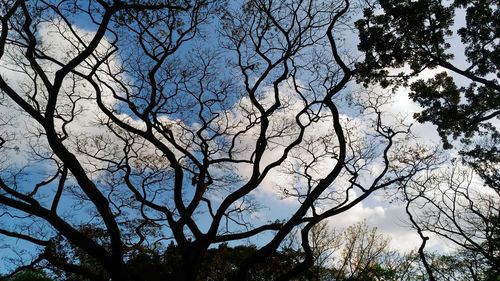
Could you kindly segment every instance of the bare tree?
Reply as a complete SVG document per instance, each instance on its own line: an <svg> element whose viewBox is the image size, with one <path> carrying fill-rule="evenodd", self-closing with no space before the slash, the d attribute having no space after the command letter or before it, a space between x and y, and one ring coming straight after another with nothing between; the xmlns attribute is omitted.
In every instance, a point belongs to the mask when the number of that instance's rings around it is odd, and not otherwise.
<svg viewBox="0 0 500 281"><path fill-rule="evenodd" d="M354 62L338 43L339 37L346 36L345 26L352 9L348 1L246 1L242 4L205 0L149 1L1 1L0 64L3 70L0 79L2 114L0 148L3 156L0 183L0 234L34 244L41 252L23 266L35 266L41 262L93 280L131 280L126 264L128 252L139 247L156 247L166 241L175 241L182 258L182 279L196 281L200 264L208 248L215 244L255 237L267 237L258 250L238 266L237 280L246 280L251 268L275 252L294 229L300 228L303 260L279 279L287 280L309 268L315 260L309 233L321 221L349 210L377 190L408 182L409 178L433 165L435 158L432 151L395 145L410 132L407 126L384 125L380 99L367 99L359 123L352 123L339 112L339 96L345 92L355 72ZM277 221L254 221L252 216L262 207L254 196L266 188L281 191L282 196L299 200L287 216ZM70 258L57 249L61 241L96 261L108 276L97 275L91 266ZM269 178L292 174L294 181L275 186ZM98 237L83 230L87 224L98 224L103 231Z"/></svg>
<svg viewBox="0 0 500 281"><path fill-rule="evenodd" d="M428 237L424 236L423 232L432 233L454 243L462 254L469 256L471 277L478 271L475 265L479 259L485 268L490 268L494 269L500 267L499 228L498 218L500 197L496 190L486 188L471 169L455 163L455 166L430 173L426 177L412 179L412 183L404 189L407 202L407 211L413 225L424 240L421 250L421 256L423 256L423 248ZM428 265L430 271L432 266Z"/></svg>

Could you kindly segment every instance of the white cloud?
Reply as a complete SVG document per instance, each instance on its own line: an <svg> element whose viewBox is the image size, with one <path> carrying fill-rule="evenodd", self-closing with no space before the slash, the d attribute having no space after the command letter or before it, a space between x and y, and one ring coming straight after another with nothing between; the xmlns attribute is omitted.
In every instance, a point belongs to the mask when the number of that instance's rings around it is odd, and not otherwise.
<svg viewBox="0 0 500 281"><path fill-rule="evenodd" d="M264 208L254 215L253 219L265 221L288 217L293 209L297 208L299 203L293 198L281 199L283 192L279 187L291 189L300 185L306 186L305 179L294 177L284 171L289 167L298 167L305 162L312 161L313 155L307 153L307 148L296 148L290 153L296 157L272 170L256 191L251 193ZM330 219L330 223L335 227L343 228L365 219L370 225L378 226L383 233L391 237L394 247L402 249L413 249L421 243L414 232L409 232L407 226L402 223L405 215L404 210L401 206L385 204L380 201L372 200L368 202L361 202L348 211ZM298 128L294 118L304 105L295 92L284 86L281 90L281 97L286 107L275 112L272 116L269 133L285 132L282 136L276 135L262 159L262 167L277 160L282 154L285 146L291 143L297 135ZM102 126L95 126L100 115L98 108L92 96L93 91L87 83L78 81L73 89L71 83L65 84L60 102L62 109L71 103L70 98L78 96L86 97L77 103L81 110L74 122L67 129L72 133L88 136L109 135L108 131ZM391 103L385 106L387 113L400 117L406 121L414 124L413 131L421 140L437 142L438 138L435 129L432 125L416 123L412 116L421 109L407 97L408 89L400 89L394 95ZM62 37L53 24L45 24L39 31L44 46L50 49L49 54L63 62L73 57L82 43L71 44L74 40ZM234 134L250 124L247 113L254 111L248 98L243 98L227 112L228 134ZM309 127L305 136L315 148L323 149L320 139L333 136L332 119L327 117ZM241 159L250 159L255 147L259 126L257 125L238 138L238 145L241 150L236 156ZM342 123L349 123L353 136L362 136L373 129L365 116L354 117L342 114ZM15 120L13 131L19 133L19 128L33 128L32 120L14 110L6 110L11 104L3 104L2 117L8 118L12 116ZM310 175L317 180L325 176L332 168L336 162L329 153L320 158ZM188 125L180 120L174 120L162 115L160 121L171 125L177 137L187 137L186 130L199 128L199 124ZM9 70L1 73L16 87L20 87L26 77ZM234 166L242 180L248 179L252 172L252 166L248 164L238 164ZM119 117L137 128L144 128L144 124L123 112ZM270 89L264 93L261 101L267 109L275 100ZM110 43L104 39L96 52L101 56L110 50ZM120 70L121 61L113 55L109 61L112 71ZM368 167L372 176L381 170L380 162L374 160ZM341 178L332 188L336 188L339 196L343 196L345 185ZM92 32L76 28L75 29L86 41L92 36ZM111 98L110 92L105 90L106 97L105 102L111 109L116 101ZM10 159L11 163L20 163L21 159L29 158L19 153ZM22 135L18 135L19 144L24 146L20 151L28 151L28 143L23 141ZM51 73L59 67L48 62L44 67ZM146 144L143 149L147 153L155 154L155 148ZM97 163L90 158L80 155L84 164ZM425 72L422 77L432 76L436 72ZM438 247L440 242L432 241L430 247ZM114 157L118 157L122 152L118 148ZM120 141L111 136L113 144ZM303 115L300 122L307 122ZM89 71L80 67L78 71ZM107 82L113 85L114 81L108 80ZM360 137L359 144L364 144ZM213 170L215 174L222 171ZM190 143L189 138L184 143ZM93 63L91 58L88 63ZM88 169L93 168L89 164Z"/></svg>

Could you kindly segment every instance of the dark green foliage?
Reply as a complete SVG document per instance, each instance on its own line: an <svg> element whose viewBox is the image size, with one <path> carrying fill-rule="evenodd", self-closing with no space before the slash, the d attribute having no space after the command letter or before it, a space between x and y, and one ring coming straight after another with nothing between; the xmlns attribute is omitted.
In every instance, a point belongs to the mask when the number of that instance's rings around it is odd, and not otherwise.
<svg viewBox="0 0 500 281"><path fill-rule="evenodd" d="M500 63L500 43L498 40L500 29L500 13L498 1L494 0L455 0L454 6L466 9L466 26L457 31L460 36L462 41L466 46L465 53L469 62L476 67L474 73L480 76L484 76L490 73L496 74L499 79L498 67Z"/></svg>
<svg viewBox="0 0 500 281"><path fill-rule="evenodd" d="M6 281L52 281L52 279L48 277L47 276L44 272L40 271L30 270L27 270L19 272L12 277L7 279Z"/></svg>
<svg viewBox="0 0 500 281"><path fill-rule="evenodd" d="M54 246L52 249L52 255L63 261L69 261L82 267L87 272L95 276L101 277L104 280L109 280L109 275L103 267L96 259L80 249L74 246L60 236L59 236L54 239ZM99 227L91 225L83 225L79 228L81 232L98 241L107 247L109 247L109 242L106 235L106 231ZM89 281L89 279L81 276L79 273L68 272L68 271L55 268L54 270L58 276L62 276L66 281Z"/></svg>
<svg viewBox="0 0 500 281"><path fill-rule="evenodd" d="M485 87L479 87L474 83L470 84L468 88L463 87L459 88L454 82L452 78L444 72L438 74L433 78L426 81L419 80L411 84L411 90L410 97L415 101L425 108L422 112L416 114L416 119L420 122L431 122L438 126L438 131L442 139L445 148L452 148L447 136L451 136L455 139L462 136L465 143L469 144L476 133L485 134L490 133L491 137L498 138L496 130L490 123L484 121L490 118L487 115L492 108L500 108L500 100L496 91ZM466 102L460 100L465 98Z"/></svg>
<svg viewBox="0 0 500 281"><path fill-rule="evenodd" d="M498 82L500 59L500 11L498 1L480 0L457 0L452 2L435 0L379 0L381 11L374 8L365 10L364 17L356 23L359 33L360 43L358 47L365 55L364 61L358 65L358 81L366 84L379 83L382 87L408 85L409 78L414 77L424 70L439 66L460 77L460 87L447 73L440 73L431 79L412 81L410 97L425 109L414 117L420 122L431 122L437 126L445 148L453 148L453 140L460 140L462 144L461 153L465 162L471 165L484 180L488 186L498 189L499 175L495 166L499 164L498 145L500 141L499 132L492 122L500 117L500 86ZM460 48L464 48L464 55L468 63L464 68L455 65L454 56ZM455 46L451 49L451 38L458 35L464 46ZM454 20L465 23L454 32ZM465 19L456 18L463 13L455 13L459 9L465 9ZM412 70L393 74L399 68L408 67Z"/></svg>
<svg viewBox="0 0 500 281"><path fill-rule="evenodd" d="M152 281L169 280L165 278L170 275L170 269L167 265L162 262L162 257L156 254L149 254L141 253L132 258L127 265L130 270L131 274L131 278L134 280L145 280Z"/></svg>
<svg viewBox="0 0 500 281"><path fill-rule="evenodd" d="M364 18L356 23L359 33L360 43L358 47L365 55L364 61L359 64L357 80L365 84L378 84L384 87L410 86L409 96L424 109L415 115L415 119L420 122L429 122L436 125L445 149L457 147L464 163L468 164L483 180L486 189L500 195L500 135L494 121L500 119L500 71L500 16L499 1L491 0L379 0L378 5L364 11ZM461 254L472 256L482 265L475 269L483 277L473 280L498 280L498 258L499 248L497 235L500 224L494 216L498 213L498 202L491 201L486 211L472 208L482 203L473 201L467 194L471 208L475 214L482 218L482 224L478 224L475 229L454 233L468 240L474 232L494 234L482 244L472 247L466 244L458 244L463 248ZM471 280L466 277L471 273L473 262L457 255L449 257L444 256L435 261L436 276L448 271L457 275L447 280ZM446 70L427 80L410 80L426 69L430 69L440 67ZM440 209L444 216L451 216L456 223L454 209L446 210ZM444 237L452 239L446 234L448 230L442 229ZM457 268L462 268L463 272L457 272ZM409 70L400 70L409 66Z"/></svg>
<svg viewBox="0 0 500 281"><path fill-rule="evenodd" d="M200 280L215 280L219 281L235 279L236 270L241 262L247 257L257 251L256 246L240 246L230 247L225 244L221 244L218 248L209 249L206 254L200 267ZM249 281L269 280L273 280L289 270L301 259L301 253L293 250L283 250L272 255L252 269L249 275ZM175 269L180 267L180 257L176 246L171 245L164 256L166 265L170 267L170 279L162 279L165 280L176 280L178 274ZM308 272L296 280L312 280L304 277L311 272ZM155 279L146 279L149 280L157 280Z"/></svg>
<svg viewBox="0 0 500 281"><path fill-rule="evenodd" d="M182 260L179 248L175 244L170 244L165 251L155 251L142 248L138 248L131 251L126 265L131 275L131 280L151 281L174 280L180 280L182 275ZM230 280L235 277L237 266L247 257L257 251L256 246L240 246L230 247L225 244L221 244L218 248L213 248L208 250L199 269L200 280L215 280L219 281ZM270 256L250 271L249 281L273 280L292 268L301 259L301 253L294 250L283 250ZM91 261L87 259L78 259L87 267L105 280L109 277L98 266L94 268L88 266ZM84 281L89 280L78 275L66 274L63 280ZM313 268L297 280L316 280L307 277L313 275L312 270L317 268ZM328 270L323 268L323 271Z"/></svg>
<svg viewBox="0 0 500 281"><path fill-rule="evenodd" d="M355 23L359 31L360 42L358 47L365 55L365 60L358 65L358 81L367 84L375 81L386 87L392 84L401 82L400 78L404 79L409 77L408 73L402 72L394 76L390 75L387 68L399 68L409 64L413 72L417 73L427 68L438 66L437 60L445 60L453 58L452 54L446 53L450 46L444 38L451 35L450 27L453 22L453 8L441 6L440 1L430 0L413 1L403 0L380 0L380 6L385 13L377 15L375 9L365 9L363 19Z"/></svg>
<svg viewBox="0 0 500 281"><path fill-rule="evenodd" d="M460 131L469 126L463 123L459 123L454 119L448 117L453 116L463 116L464 113L460 112L460 91L453 81L453 79L444 72L437 75L434 79L425 80L419 80L411 85L411 90L410 97L415 101L419 103L427 109L415 115L416 119L421 122L432 122L437 125L445 147L449 147L450 145L446 137L451 134L455 137L460 136Z"/></svg>

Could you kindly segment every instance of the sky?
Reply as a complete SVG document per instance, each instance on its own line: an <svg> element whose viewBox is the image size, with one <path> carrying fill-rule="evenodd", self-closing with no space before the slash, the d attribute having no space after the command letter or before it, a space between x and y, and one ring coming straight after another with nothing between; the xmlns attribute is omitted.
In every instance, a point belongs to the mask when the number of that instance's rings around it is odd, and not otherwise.
<svg viewBox="0 0 500 281"><path fill-rule="evenodd" d="M358 222L366 221L368 225L377 227L380 232L391 238L391 248L407 251L416 249L420 244L417 234L409 229L404 206L388 202L383 190L365 200L348 211L328 220L331 228L342 229ZM264 181L258 191L254 193L254 199L264 207L253 214L252 218L255 222L272 220L276 218L283 218L290 214L290 209L296 208L298 203L292 199L283 199L280 190L277 186L290 186L294 185L294 180L282 170L276 170L271 173L268 180ZM429 124L420 124L413 119L413 114L421 109L408 98L408 89L400 88L392 95L391 102L384 106L387 118L402 118L406 124L412 123L412 132L415 137L412 141L432 145L439 145L440 141L434 126ZM13 118L14 125L8 129L19 139L20 150L4 156L7 160L4 165L22 166L30 156L29 143L19 128L35 129L30 120L15 110L9 110L13 105L6 103L0 103L3 118ZM80 101L80 106L83 110L76 121L68 128L72 132L84 133L88 136L102 134L107 131L94 125L99 114L93 101L89 99ZM71 45L59 35L52 25L46 24L41 26L39 33L42 43L50 49L49 53L59 59L64 60L74 55ZM357 116L348 112L341 115L345 123L349 118L357 131L362 134L371 129L366 123L365 116ZM0 64L1 75L14 85L21 88L25 77L7 69L3 60ZM290 93L290 102L292 106L285 111L277 113L277 120L286 120L294 117L294 112L300 109L300 101ZM451 244L436 237L432 237L428 244L429 251L446 251L452 248ZM93 32L93 27L78 17L75 21L77 32L88 34L89 39ZM176 124L186 128L196 128L197 124L165 116L163 122ZM232 113L233 123L238 119L238 111L243 107L248 106L249 101L242 98L235 102ZM113 56L110 61L111 66L117 70L122 66L126 57ZM326 160L323 164L318 166L317 175L325 174L333 162ZM123 112L121 117L140 129L143 124ZM83 96L88 95L88 86L83 83L77 83L77 89L71 90L78 92ZM440 68L423 72L419 78L429 78L444 70ZM280 151L279 146L275 150L265 155L264 161L273 161ZM326 124L318 123L312 132L316 134L329 132L325 128ZM238 170L238 174L243 178L248 176L250 172L243 164ZM99 50L105 53L109 44L105 39L100 45ZM453 44L452 52L460 54L462 50L459 44ZM354 92L361 91L361 87L351 82L350 90ZM352 36L345 46L355 46L355 40ZM116 106L114 100L108 97L107 102L110 107ZM264 93L263 100L272 98L272 92ZM0 218L0 223L7 224L11 223L10 219ZM253 142L254 138L250 135L242 141ZM9 243L23 244L11 239L3 239ZM0 255L9 256L13 252L3 251ZM287 96L286 86L282 86L282 93ZM63 209L71 209L73 205L65 205ZM56 66L48 64L46 68L51 69ZM88 164L90 169L91 161L82 161ZM248 242L259 244L255 239ZM373 91L384 91L376 87ZM125 81L129 77L122 77ZM178 133L183 134L181 129ZM375 163L373 169L377 168Z"/></svg>

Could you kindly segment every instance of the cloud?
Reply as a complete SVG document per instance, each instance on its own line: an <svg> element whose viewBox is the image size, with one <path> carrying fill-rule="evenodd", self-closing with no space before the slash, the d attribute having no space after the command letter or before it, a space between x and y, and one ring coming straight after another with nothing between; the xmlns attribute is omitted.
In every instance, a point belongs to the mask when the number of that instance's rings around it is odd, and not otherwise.
<svg viewBox="0 0 500 281"><path fill-rule="evenodd" d="M301 203L294 197L286 197L284 192L305 192L307 185L306 179L294 173L287 173L293 168L304 175L304 164L315 160L314 170L310 171L310 176L315 180L321 179L332 169L336 162L330 155L314 159L312 155L324 153L325 148L332 149L335 143L328 143L329 147L324 147L318 140L335 137L332 127L332 118L325 117L318 122L313 124L306 132L304 139L309 141L314 149L308 151L306 146L299 146L291 151L291 158L279 167L273 169L258 189L254 192L255 198L263 208L254 218L258 221L264 222L270 220L287 218ZM407 216L401 206L388 204L381 200L368 199L356 205L348 211L329 219L330 225L339 228L344 228L361 221L366 220L370 225L378 226L381 232L392 238L394 248L413 249L420 244L417 235L409 230L408 226L397 222ZM373 116L359 115L342 115L341 119L345 129L349 131L350 139L362 148L365 142L371 142L363 137L374 130L372 120ZM292 93L284 88L281 96L290 106L278 112L271 121L294 124L296 114L303 106ZM270 163L278 158L283 152L283 148L293 140L295 131L291 129L292 133L281 136L271 143L272 149L267 152L262 160L263 165ZM396 97L394 103L387 106L389 113L394 115L416 111L419 108L408 99ZM250 159L258 130L258 125L240 138L240 145L249 149L238 155L243 158ZM237 123L245 119L242 112L251 112L251 106L247 98L242 98L231 110L232 122ZM365 184L371 182L383 168L379 157L375 155L373 159L366 159L368 172L363 180ZM345 189L349 183L342 177L334 183L329 191L335 191L339 200L345 197ZM239 173L244 179L248 179L252 171L252 165L245 164L235 166ZM332 206L333 202L326 202L316 207L319 212L323 211ZM269 91L262 97L269 104L273 97L273 92ZM235 132L248 125L242 121L239 126L235 126ZM350 191L350 200L356 199L356 192ZM269 128L278 128L278 125L271 124ZM247 110L241 111L239 107L245 107Z"/></svg>
<svg viewBox="0 0 500 281"><path fill-rule="evenodd" d="M293 149L290 153L290 158L281 165L270 171L267 177L252 194L262 208L251 215L253 220L264 222L270 220L287 218L299 205L299 201L292 197L283 198L285 189L291 192L305 193L308 185L306 177L294 175L290 170L296 169L305 174L304 167L316 160L307 172L313 181L313 185L328 174L336 163L332 149L337 144L332 126L332 118L323 110L308 113L322 115L322 118L312 124L306 131L304 144ZM72 102L77 98L77 117L68 126L69 137L67 142L72 142L74 151L88 170L98 170L106 167L107 163L103 161L95 161L94 156L111 157L117 160L124 156L122 149L119 145L122 141L111 133L101 122L102 116L95 101L93 90L88 83L76 78L63 85L58 109L63 113L72 111ZM384 204L383 201L369 200L358 204L348 211L329 219L333 226L343 228L365 219L371 225L378 226L381 231L391 237L396 248L411 249L420 244L414 233L408 232L407 227L397 224L405 215L401 206ZM289 85L283 85L280 89L281 107L272 115L268 133L273 137L261 161L263 167L279 159L287 146L297 137L299 129L295 117L304 108L304 102ZM251 160L260 128L253 106L248 97L243 97L221 115L220 120L215 120L228 128L227 134L232 135L245 130L236 140L239 150L234 153L234 158ZM74 27L75 32L83 38L82 42L75 41L74 36L66 30L61 33L57 22L42 24L39 33L42 44L55 59L64 63L73 57L88 41L94 34L90 31ZM7 133L16 135L13 141L19 146L19 150L12 149L8 151L17 156L8 156L5 161L18 165L29 158L30 146L34 146L22 131L36 132L37 128L30 118L16 110L7 110L13 106L2 99L2 118L9 119L12 125L7 129ZM433 126L416 123L412 115L421 109L407 97L407 89L400 89L394 95L391 103L383 107L389 114L402 117L406 122L414 123L413 132L421 139L426 141L438 139ZM364 139L368 132L373 132L371 116L345 114L340 116L344 126L360 148L368 148L371 139ZM196 155L196 151L190 146L197 137L187 132L200 129L201 125L195 122L185 122L165 115L157 118L163 125L171 128L176 138ZM252 173L253 166L245 163L215 168L210 172L221 177L227 172L236 173L241 183L248 179ZM168 169L167 165L162 166L161 155L152 145L138 141L137 148L143 153L140 157L151 157L142 164ZM4 65L2 69L10 68L1 74L16 88L22 90L24 81L29 81L28 75L20 75L9 66ZM365 182L370 182L381 169L380 155L373 157L367 165ZM347 183L345 178L339 178L328 191L335 195L338 200L343 197ZM118 117L134 127L141 129L145 127L144 123L126 112L121 112ZM112 56L107 60L111 73L119 73L123 64L117 56ZM274 94L271 89L265 89L260 99L266 110L274 101ZM108 40L103 40L96 51L97 57L104 57L112 48ZM118 105L109 89L103 88L105 96L105 103L110 109ZM43 66L46 71L53 74L60 66L46 61ZM91 57L78 71L87 73L96 60ZM215 200L222 200L231 189L224 191L215 191L211 198ZM110 78L103 81L116 88L118 94L124 91ZM115 147L110 150L101 150L105 142ZM299 117L300 122L306 123L310 120L304 114ZM170 145L168 145L180 159L183 155ZM78 150L82 148L92 157L86 156ZM43 94L39 94L39 103L43 105ZM48 145L40 138L40 148ZM210 146L215 150L217 144L211 141ZM317 207L325 209L329 206L325 204ZM351 195L351 200L356 198L355 191ZM163 142L168 143L164 138L157 135ZM127 76L119 77L126 81ZM99 135L107 138L98 139ZM223 156L217 153L214 157ZM239 202L248 206L246 202Z"/></svg>

